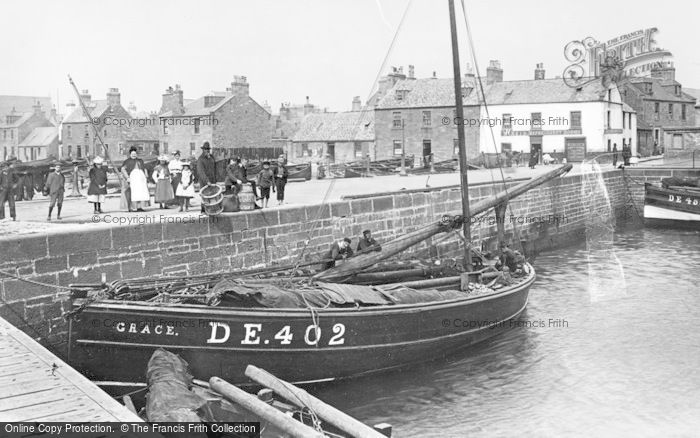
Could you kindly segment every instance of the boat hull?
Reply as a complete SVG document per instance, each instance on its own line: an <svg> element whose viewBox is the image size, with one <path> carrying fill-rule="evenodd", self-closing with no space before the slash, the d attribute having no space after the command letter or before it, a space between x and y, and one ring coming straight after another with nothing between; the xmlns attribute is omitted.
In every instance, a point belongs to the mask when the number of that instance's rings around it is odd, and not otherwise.
<svg viewBox="0 0 700 438"><path fill-rule="evenodd" d="M188 362L195 377L205 379L216 375L236 384L251 383L244 375L245 366L252 364L264 369L285 380L300 383L324 381L351 377L437 359L508 330L527 304L529 289L535 278L534 269L526 281L488 296L417 305L403 305L334 309L241 309L180 305L156 306L145 303L129 303L112 301L89 304L81 313L78 320L71 321L71 363L91 378L98 380L130 382L143 382L147 363L154 350L161 347L180 355Z"/></svg>
<svg viewBox="0 0 700 438"><path fill-rule="evenodd" d="M644 218L646 223L650 225L675 225L695 227L700 227L700 191L694 190L672 189L657 187L646 183L645 190Z"/></svg>

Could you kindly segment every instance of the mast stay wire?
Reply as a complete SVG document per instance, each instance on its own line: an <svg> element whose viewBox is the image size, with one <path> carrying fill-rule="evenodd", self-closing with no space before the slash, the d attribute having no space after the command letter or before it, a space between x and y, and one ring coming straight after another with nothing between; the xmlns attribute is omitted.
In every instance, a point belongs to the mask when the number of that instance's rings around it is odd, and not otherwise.
<svg viewBox="0 0 700 438"><path fill-rule="evenodd" d="M496 145L495 135L490 120L490 113L477 59L475 47L465 4L465 0L460 0L462 8L472 60L474 64L475 72L479 87L480 98L483 103L486 116L488 123L492 146L496 154L499 171L504 192L508 193L508 189L505 177L501 163L500 154ZM513 229L519 249L522 251L523 249L521 244L520 235L516 221L513 221ZM507 208L510 214L513 218L513 210L509 202ZM496 182L491 171L492 184L496 189Z"/></svg>
<svg viewBox="0 0 700 438"><path fill-rule="evenodd" d="M370 91L365 102L370 100L385 68L390 55L393 51L394 47L407 16L409 10L414 0L409 0L405 8L400 21L393 36L379 69L371 86ZM317 227L323 210L328 202L328 198L335 184L335 179L332 179L327 189L323 199L315 217L307 233L307 238L301 251L297 257L294 264L296 268L300 264L312 237L314 231ZM364 120L364 116L369 110L369 105L365 103L360 112L360 116L357 119L353 128L352 134L355 138ZM295 268L290 275L298 269Z"/></svg>

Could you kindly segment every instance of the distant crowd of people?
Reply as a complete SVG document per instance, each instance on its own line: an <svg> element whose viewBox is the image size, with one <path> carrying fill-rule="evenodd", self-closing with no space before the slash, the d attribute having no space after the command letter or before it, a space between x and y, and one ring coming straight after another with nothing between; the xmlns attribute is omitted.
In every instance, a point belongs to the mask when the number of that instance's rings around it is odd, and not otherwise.
<svg viewBox="0 0 700 438"><path fill-rule="evenodd" d="M172 156L159 155L156 165L150 173L143 159L138 156L138 148L130 148L128 157L123 161L120 168L121 194L120 211L142 212L151 205L151 200L161 208L179 207L179 211L188 211L195 196L195 182L199 183L199 188L224 180L225 194L237 196L244 185L249 185L255 197L255 208L268 208L271 191L276 194L277 205L283 205L285 200L285 189L288 181L289 173L284 155L279 156L274 169L268 161L263 161L261 170L250 178L248 174L248 160L243 157L230 159L223 175L217 174L217 167L209 142L204 142L201 148L202 152L195 162L188 158L183 160L179 151L173 151ZM93 205L93 214L102 214L106 198L108 181L108 167L103 156L94 156L88 172L89 183L87 191L87 201ZM66 178L61 163L57 162L51 166L42 191L49 201L47 220L51 220L55 209L56 217L60 221L66 189ZM16 194L22 181L20 176L15 170L17 161L11 156L7 164L0 169L0 220L5 218L5 202L9 205L9 215L16 221ZM81 196L82 181L79 176L78 162L73 162L71 196ZM155 194L151 195L148 181L155 183Z"/></svg>

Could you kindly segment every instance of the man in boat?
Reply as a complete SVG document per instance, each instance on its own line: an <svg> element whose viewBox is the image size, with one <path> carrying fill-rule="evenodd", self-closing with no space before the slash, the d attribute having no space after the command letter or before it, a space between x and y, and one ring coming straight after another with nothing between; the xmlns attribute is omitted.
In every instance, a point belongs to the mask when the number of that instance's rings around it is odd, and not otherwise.
<svg viewBox="0 0 700 438"><path fill-rule="evenodd" d="M511 273L515 273L519 267L519 260L518 253L512 250L507 243L501 241L501 250L500 263L502 267L507 267Z"/></svg>
<svg viewBox="0 0 700 438"><path fill-rule="evenodd" d="M9 165L1 170L0 171L0 220L5 218L5 202L7 202L9 207L9 213L13 220L16 220L16 214L14 193L13 192L18 180L14 171L15 165L14 160L16 159L12 156L8 158Z"/></svg>
<svg viewBox="0 0 700 438"><path fill-rule="evenodd" d="M353 255L353 251L350 247L351 239L347 237L343 238L343 239L333 243L324 258L324 269L329 269L334 267L336 260L344 259Z"/></svg>
<svg viewBox="0 0 700 438"><path fill-rule="evenodd" d="M363 237L359 241L357 248L359 253L365 253L373 251L381 251L381 246L371 235L371 230L368 229L363 231Z"/></svg>
<svg viewBox="0 0 700 438"><path fill-rule="evenodd" d="M47 220L51 222L51 217L54 206L57 206L57 219L61 221L61 211L64 197L65 183L65 178L61 172L61 166L59 162L54 165L54 172L49 174L43 191L50 197L49 207Z"/></svg>

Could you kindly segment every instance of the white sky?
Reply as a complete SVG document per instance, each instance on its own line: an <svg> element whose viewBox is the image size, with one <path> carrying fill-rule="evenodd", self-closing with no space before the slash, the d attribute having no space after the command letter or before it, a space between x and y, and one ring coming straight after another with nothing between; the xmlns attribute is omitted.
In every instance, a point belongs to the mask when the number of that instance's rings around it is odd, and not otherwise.
<svg viewBox="0 0 700 438"><path fill-rule="evenodd" d="M124 105L134 100L139 110L158 110L165 87L180 83L187 98L197 98L212 90L224 90L236 74L248 76L252 96L260 103L267 101L276 113L281 102L303 103L307 94L315 104L335 110L349 110L353 95L366 99L408 0L312 0L88 1L7 1L0 8L0 94L50 95L55 103L58 94L61 106L75 98L66 78L70 73L80 89L89 89L94 99L104 99L109 87L119 87ZM502 0L466 0L480 68L484 72L490 58L501 60L505 80L531 79L536 62L544 62L548 77L559 76L566 65L562 47L571 40L591 36L602 41L643 28L658 27L657 45L673 52L678 80L686 87L700 88L700 59L696 53L700 39L696 26L700 11L700 3L682 0L620 2L597 0L581 2ZM415 0L386 67L415 64L417 77L428 77L435 69L439 77L452 77L447 0ZM460 35L462 67L470 56L464 31ZM464 27L458 2L460 29Z"/></svg>

